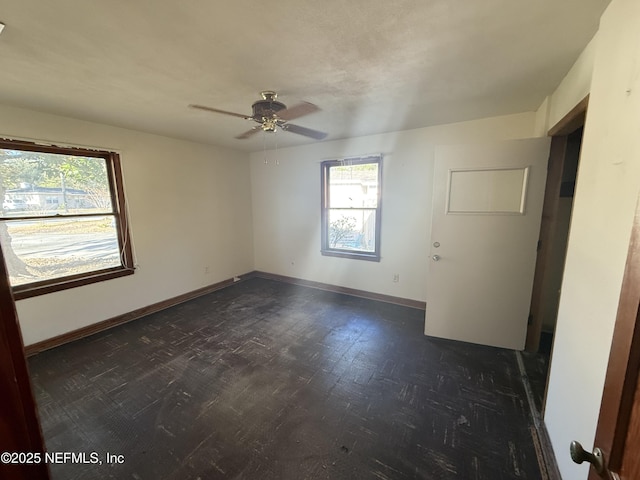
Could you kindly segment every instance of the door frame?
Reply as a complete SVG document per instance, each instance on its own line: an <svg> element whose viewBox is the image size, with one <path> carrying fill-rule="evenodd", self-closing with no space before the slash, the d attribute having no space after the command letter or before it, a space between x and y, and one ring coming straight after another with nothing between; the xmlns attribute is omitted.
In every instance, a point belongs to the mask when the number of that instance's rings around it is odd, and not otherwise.
<svg viewBox="0 0 640 480"><path fill-rule="evenodd" d="M553 253L552 247L557 229L559 202L568 136L584 124L590 95L587 95L553 127L548 132L548 136L552 137L545 190L543 209L532 292L530 312L530 322L527 328L525 350L534 353L538 351L542 330L543 293L549 280L547 273L550 271Z"/></svg>
<svg viewBox="0 0 640 480"><path fill-rule="evenodd" d="M6 464L0 461L0 477L21 480L44 480L50 478L48 466L44 459L45 447L29 376L23 342L17 316L14 300L2 251L0 245L0 393L0 414L2 418L0 425L0 452L28 452L40 454L42 462L31 464Z"/></svg>
<svg viewBox="0 0 640 480"><path fill-rule="evenodd" d="M630 446L633 441L635 450L640 443L640 395L637 391L640 387L639 375L640 371L640 200L636 207L620 296L601 404L594 445L602 450L609 470L617 473L623 470L627 474L640 474L640 463L636 458L638 450L633 451L634 457L624 454L633 450ZM592 467L590 469L589 480L596 480L600 478Z"/></svg>

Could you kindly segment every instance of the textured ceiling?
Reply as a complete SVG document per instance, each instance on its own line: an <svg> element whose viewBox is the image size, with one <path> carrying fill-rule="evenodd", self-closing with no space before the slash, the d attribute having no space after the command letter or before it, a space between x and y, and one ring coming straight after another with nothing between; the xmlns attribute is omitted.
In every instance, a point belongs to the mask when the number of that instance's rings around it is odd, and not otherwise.
<svg viewBox="0 0 640 480"><path fill-rule="evenodd" d="M0 21L7 25L0 38L0 103L187 139L251 151L278 143L279 147L314 142L294 133L259 134L248 140L233 139L252 125L246 120L186 108L192 102L248 115L261 90L277 90L280 100L290 106L304 100L318 105L322 110L291 122L327 132L329 140L407 129L497 115L536 110L545 97L553 91L596 31L607 0L392 0L258 1L162 0L5 0L0 8Z"/></svg>

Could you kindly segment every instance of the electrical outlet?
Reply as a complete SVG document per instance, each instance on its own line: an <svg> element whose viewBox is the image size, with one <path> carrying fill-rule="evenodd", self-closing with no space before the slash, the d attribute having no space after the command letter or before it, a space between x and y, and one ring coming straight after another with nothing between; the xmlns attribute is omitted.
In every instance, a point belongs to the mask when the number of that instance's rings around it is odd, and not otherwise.
<svg viewBox="0 0 640 480"><path fill-rule="evenodd" d="M204 269L204 274L209 274L210 272L210 268L209 266L205 266Z"/></svg>
<svg viewBox="0 0 640 480"><path fill-rule="evenodd" d="M393 275L393 281L394 283L398 283L399 281L399 273L398 275L397 273Z"/></svg>

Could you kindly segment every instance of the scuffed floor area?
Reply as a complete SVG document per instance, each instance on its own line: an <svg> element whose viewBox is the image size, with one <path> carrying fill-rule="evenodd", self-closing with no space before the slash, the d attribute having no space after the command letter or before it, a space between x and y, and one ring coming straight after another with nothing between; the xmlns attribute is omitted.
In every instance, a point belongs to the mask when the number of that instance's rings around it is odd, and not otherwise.
<svg viewBox="0 0 640 480"><path fill-rule="evenodd" d="M102 464L59 463L51 465L53 479L345 479L541 479L530 428L532 420L513 351L427 338L422 334L424 311L262 279L254 278L172 308L32 357L29 364L48 451L96 453ZM106 453L122 456L123 463L107 463Z"/></svg>

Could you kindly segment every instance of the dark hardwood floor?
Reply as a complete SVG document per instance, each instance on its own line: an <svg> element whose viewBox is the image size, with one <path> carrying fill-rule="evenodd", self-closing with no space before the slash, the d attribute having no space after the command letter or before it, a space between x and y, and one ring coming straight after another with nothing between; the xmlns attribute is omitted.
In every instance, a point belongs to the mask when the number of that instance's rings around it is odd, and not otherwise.
<svg viewBox="0 0 640 480"><path fill-rule="evenodd" d="M53 479L400 479L542 479L531 434L532 422L514 351L426 338L422 333L424 311L256 278L251 279L172 308L32 357L29 364L48 451L97 453L103 464L60 463L51 465ZM106 464L105 453L124 455L124 464Z"/></svg>

